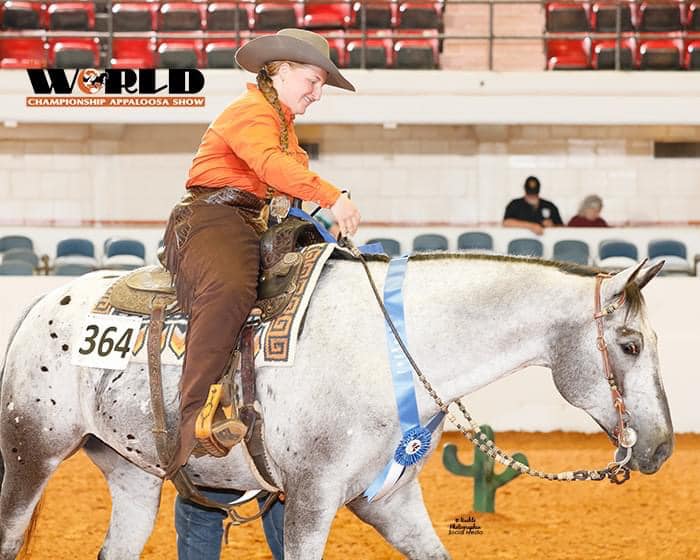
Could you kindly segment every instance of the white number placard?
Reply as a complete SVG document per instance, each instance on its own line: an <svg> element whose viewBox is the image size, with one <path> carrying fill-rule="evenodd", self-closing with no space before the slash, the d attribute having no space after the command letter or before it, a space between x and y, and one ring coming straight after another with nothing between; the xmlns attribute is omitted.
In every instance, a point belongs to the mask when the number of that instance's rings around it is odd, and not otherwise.
<svg viewBox="0 0 700 560"><path fill-rule="evenodd" d="M121 370L127 367L133 346L137 338L141 324L141 318L132 316L121 316L97 314L89 314L86 319L73 346L72 363L79 366Z"/></svg>

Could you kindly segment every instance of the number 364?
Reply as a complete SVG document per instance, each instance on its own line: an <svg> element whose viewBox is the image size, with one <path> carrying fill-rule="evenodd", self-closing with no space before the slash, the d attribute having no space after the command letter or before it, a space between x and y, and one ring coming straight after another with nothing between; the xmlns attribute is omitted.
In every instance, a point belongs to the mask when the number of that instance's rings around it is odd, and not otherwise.
<svg viewBox="0 0 700 560"><path fill-rule="evenodd" d="M99 356L104 357L113 352L117 352L121 354L121 358L124 358L130 349L130 343L134 330L133 328L129 328L115 341L118 329L114 326L108 327L100 334L100 328L94 324L90 324L85 328L88 335L84 339L85 345L78 349L80 354L87 355L94 353L96 351Z"/></svg>

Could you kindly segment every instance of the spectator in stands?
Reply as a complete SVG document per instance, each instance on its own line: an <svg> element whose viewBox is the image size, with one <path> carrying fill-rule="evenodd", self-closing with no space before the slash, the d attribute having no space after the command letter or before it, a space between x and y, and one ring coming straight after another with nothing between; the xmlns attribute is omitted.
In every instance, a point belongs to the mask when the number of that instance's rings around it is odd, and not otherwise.
<svg viewBox="0 0 700 560"><path fill-rule="evenodd" d="M361 217L354 203L337 188L308 169L308 157L300 147L294 127L294 115L303 114L310 105L320 99L324 83L354 92L354 87L341 74L330 58L328 42L317 33L296 29L283 29L276 34L255 38L237 51L236 60L241 67L257 74L257 86L249 84L246 91L223 111L206 130L189 171L187 193L171 214L164 237L165 263L172 274L180 306L189 316L186 354L180 384L180 420L176 442L165 476L172 478L187 461L197 441L208 451L224 454L244 436L246 428L235 414L230 418L216 419L212 429L195 437L195 425L209 393L210 385L216 383L226 368L237 337L257 297L260 236L267 226L267 211L281 219L288 213L291 198L310 200L330 209L344 235L354 235ZM197 531L199 539L178 534L178 553L181 558L219 558L221 542L221 515L197 516L196 524L184 523L185 531ZM188 519L188 513L180 511L177 502L175 518ZM203 550L198 545L208 540L211 544Z"/></svg>
<svg viewBox="0 0 700 560"><path fill-rule="evenodd" d="M506 208L503 221L503 227L516 227L528 229L540 236L546 227L562 226L563 222L556 206L550 201L540 198L540 182L537 177L529 176L524 183L525 196L512 200Z"/></svg>
<svg viewBox="0 0 700 560"><path fill-rule="evenodd" d="M600 216L603 206L602 199L596 195L588 195L583 200L576 215L568 222L567 226L572 227L608 227L607 222Z"/></svg>

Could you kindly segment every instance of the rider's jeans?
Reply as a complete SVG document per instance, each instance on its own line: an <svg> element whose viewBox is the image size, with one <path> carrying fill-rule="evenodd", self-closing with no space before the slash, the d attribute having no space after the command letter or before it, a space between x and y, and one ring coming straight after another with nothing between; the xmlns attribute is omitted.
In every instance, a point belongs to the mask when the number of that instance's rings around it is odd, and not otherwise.
<svg viewBox="0 0 700 560"><path fill-rule="evenodd" d="M175 526L177 534L177 540L178 560L219 560L223 535L223 527L222 522L226 515L222 512L201 507L178 496L175 503ZM273 505L263 517L263 526L269 547L275 560L283 560L283 551L284 505L276 500ZM206 490L201 490L203 494L211 499L223 502L229 502L239 497L240 493ZM235 527L229 536L235 538ZM261 507L265 499L259 499Z"/></svg>

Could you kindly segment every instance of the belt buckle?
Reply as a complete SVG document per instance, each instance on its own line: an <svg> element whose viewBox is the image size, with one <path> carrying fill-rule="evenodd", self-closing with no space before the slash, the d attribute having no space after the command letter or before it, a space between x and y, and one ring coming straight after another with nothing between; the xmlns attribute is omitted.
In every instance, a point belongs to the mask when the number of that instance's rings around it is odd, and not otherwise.
<svg viewBox="0 0 700 560"><path fill-rule="evenodd" d="M272 217L279 223L288 215L291 207L291 203L288 197L280 195L277 195L272 198L269 204L270 212L270 216Z"/></svg>

